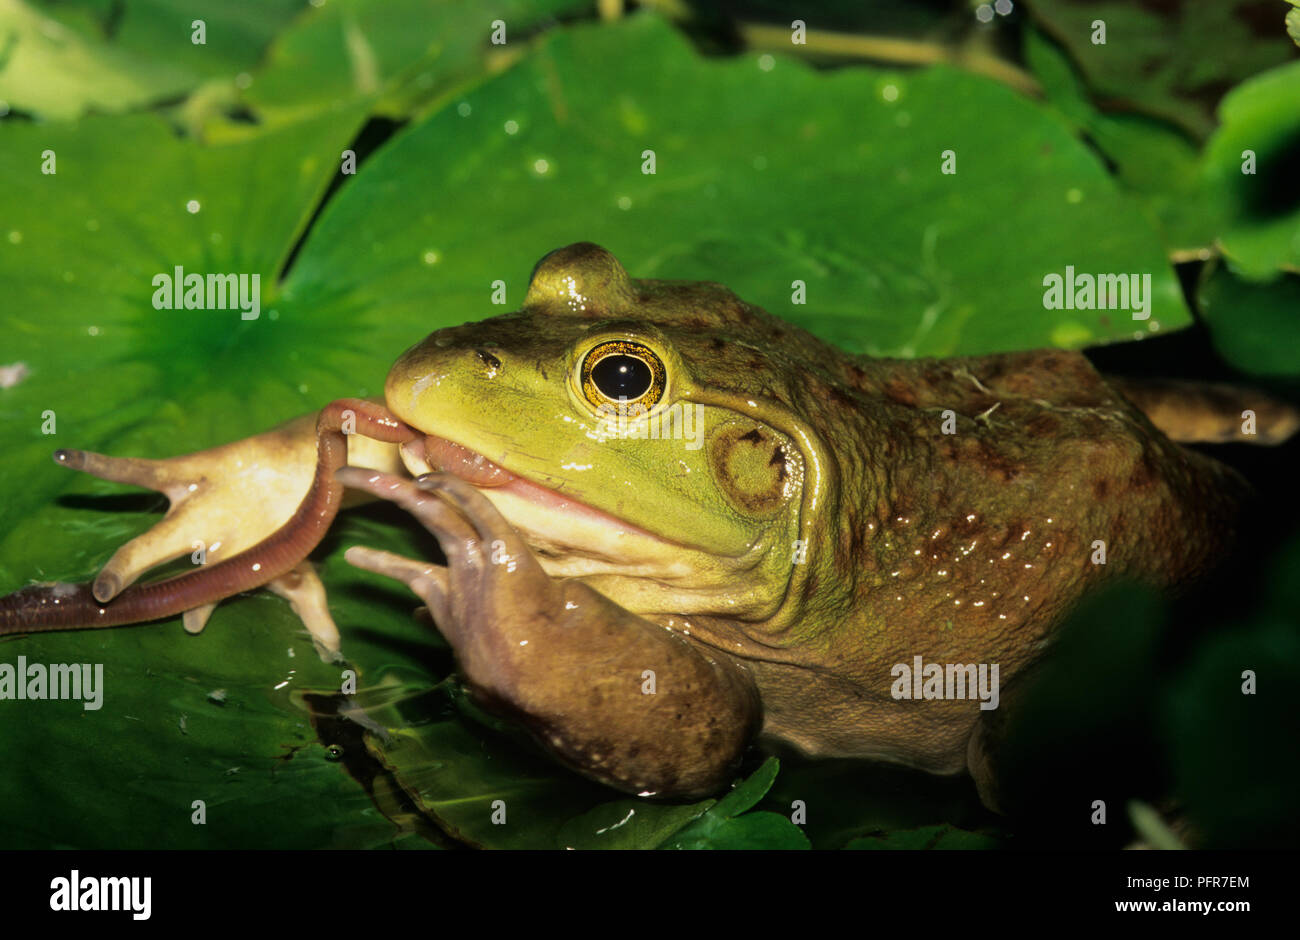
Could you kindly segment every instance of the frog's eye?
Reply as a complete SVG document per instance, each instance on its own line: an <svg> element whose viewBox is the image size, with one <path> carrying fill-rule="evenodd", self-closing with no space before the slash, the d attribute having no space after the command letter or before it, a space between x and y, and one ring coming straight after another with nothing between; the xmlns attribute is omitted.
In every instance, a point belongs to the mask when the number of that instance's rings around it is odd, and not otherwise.
<svg viewBox="0 0 1300 940"><path fill-rule="evenodd" d="M665 368L661 359L647 346L631 341L613 340L600 343L591 349L583 359L580 372L581 387L585 398L592 407L626 404L637 404L646 409L652 408L663 396L665 388Z"/></svg>

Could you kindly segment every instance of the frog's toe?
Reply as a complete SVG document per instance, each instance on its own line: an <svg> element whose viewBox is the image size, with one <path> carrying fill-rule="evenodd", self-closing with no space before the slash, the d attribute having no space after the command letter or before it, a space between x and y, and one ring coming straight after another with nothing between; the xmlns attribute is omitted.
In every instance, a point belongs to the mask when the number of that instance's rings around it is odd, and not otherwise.
<svg viewBox="0 0 1300 940"><path fill-rule="evenodd" d="M426 602L430 615L438 625L445 628L449 626L448 589L448 570L444 567L411 559L389 552L355 545L346 551L345 559L354 566L404 582L416 594Z"/></svg>
<svg viewBox="0 0 1300 940"><path fill-rule="evenodd" d="M336 475L346 486L366 491L379 498L390 500L408 511L437 538L450 564L470 562L479 551L478 539L474 530L447 502L426 491L428 487L419 486L409 479L355 467L344 467ZM422 481L433 475L426 475Z"/></svg>
<svg viewBox="0 0 1300 940"><path fill-rule="evenodd" d="M61 449L54 452L53 459L59 465L91 474L102 479L138 486L164 493L175 503L191 489L181 458L159 460L123 457L113 457L93 452L74 449Z"/></svg>
<svg viewBox="0 0 1300 940"><path fill-rule="evenodd" d="M184 612L182 616L183 627L189 634L196 635L203 630L211 614L218 605L214 602Z"/></svg>
<svg viewBox="0 0 1300 940"><path fill-rule="evenodd" d="M430 473L417 478L415 485L424 490L436 493L454 508L476 528L478 537L488 543L501 542L509 553L518 554L524 550L522 539L496 507L480 490L460 479L445 473Z"/></svg>
<svg viewBox="0 0 1300 940"><path fill-rule="evenodd" d="M273 592L289 601L291 608L300 619L310 635L317 652L323 662L337 662L342 660L340 634L329 610L324 586L311 563L304 561L285 574L268 582L266 586Z"/></svg>
<svg viewBox="0 0 1300 940"><path fill-rule="evenodd" d="M192 524L185 521L183 516L170 514L146 532L123 545L114 553L95 578L92 589L95 598L101 603L107 603L146 572L156 566L173 560L195 550L202 543ZM220 542L209 543L214 549Z"/></svg>

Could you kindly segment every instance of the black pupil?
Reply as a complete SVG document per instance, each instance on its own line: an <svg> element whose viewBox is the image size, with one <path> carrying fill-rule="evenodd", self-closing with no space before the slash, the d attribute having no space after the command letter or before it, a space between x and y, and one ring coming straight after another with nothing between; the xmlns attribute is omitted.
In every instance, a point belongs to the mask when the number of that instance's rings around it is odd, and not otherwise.
<svg viewBox="0 0 1300 940"><path fill-rule="evenodd" d="M653 374L648 364L638 357L623 354L612 354L602 358L592 367L591 378L598 391L612 400L636 401L650 389L653 379Z"/></svg>

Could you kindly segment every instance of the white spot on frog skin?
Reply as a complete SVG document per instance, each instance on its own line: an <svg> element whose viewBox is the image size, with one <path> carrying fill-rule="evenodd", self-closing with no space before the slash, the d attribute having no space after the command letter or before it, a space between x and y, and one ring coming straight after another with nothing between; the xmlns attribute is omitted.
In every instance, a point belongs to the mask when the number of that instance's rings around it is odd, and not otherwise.
<svg viewBox="0 0 1300 940"><path fill-rule="evenodd" d="M521 647L528 645L529 641L525 640L518 642Z"/></svg>
<svg viewBox="0 0 1300 940"><path fill-rule="evenodd" d="M256 572L261 570L261 563L253 563L252 570Z"/></svg>
<svg viewBox="0 0 1300 940"><path fill-rule="evenodd" d="M430 373L427 375L423 376L414 383L412 387L412 401L417 396L423 393L430 387L439 383L442 376L437 373Z"/></svg>

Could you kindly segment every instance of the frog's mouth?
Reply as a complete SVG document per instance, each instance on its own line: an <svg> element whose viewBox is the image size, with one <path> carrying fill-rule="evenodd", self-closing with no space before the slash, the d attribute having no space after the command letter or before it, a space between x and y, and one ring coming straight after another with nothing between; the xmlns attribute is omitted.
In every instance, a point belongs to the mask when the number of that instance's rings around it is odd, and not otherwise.
<svg viewBox="0 0 1300 940"><path fill-rule="evenodd" d="M767 543L760 541L741 557L717 556L705 545L696 545L645 530L619 517L517 474L470 448L428 433L401 445L400 454L405 468L415 476L437 471L450 473L480 489L535 553L544 570L553 577L579 578L633 613L652 614L680 612L766 618L784 593L784 580L772 581L779 597L752 585L738 594L737 582L752 583L754 570L769 555Z"/></svg>
<svg viewBox="0 0 1300 940"><path fill-rule="evenodd" d="M547 516L559 516L572 523L581 522L587 525L611 530L611 534L649 539L662 544L671 544L668 540L603 511L515 474L479 453L461 445L435 435L427 435L400 445L403 463L413 475L439 471L449 473L477 487L491 491L490 495L505 494L536 508ZM512 525L517 523L512 513L505 512ZM514 500L494 501L510 503Z"/></svg>

